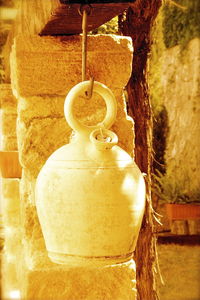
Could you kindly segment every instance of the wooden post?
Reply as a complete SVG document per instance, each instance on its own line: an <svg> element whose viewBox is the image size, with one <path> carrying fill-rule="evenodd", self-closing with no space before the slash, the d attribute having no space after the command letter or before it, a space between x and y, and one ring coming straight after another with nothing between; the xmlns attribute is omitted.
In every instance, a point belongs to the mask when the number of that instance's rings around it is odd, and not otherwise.
<svg viewBox="0 0 200 300"><path fill-rule="evenodd" d="M155 253L155 238L153 234L153 214L151 202L151 178L152 156L152 117L146 77L146 69L148 54L150 50L151 41L150 36L151 27L161 4L161 0L138 0L128 10L125 18L121 16L119 22L120 28L123 34L132 37L134 49L134 53L132 70L132 74L127 87L130 111L129 112L133 118L135 123L135 156L136 162L142 171L147 174L146 179L147 194L146 209L142 227L139 237L135 255L137 270L137 278L138 300L154 300L158 297L156 292L154 275Z"/></svg>

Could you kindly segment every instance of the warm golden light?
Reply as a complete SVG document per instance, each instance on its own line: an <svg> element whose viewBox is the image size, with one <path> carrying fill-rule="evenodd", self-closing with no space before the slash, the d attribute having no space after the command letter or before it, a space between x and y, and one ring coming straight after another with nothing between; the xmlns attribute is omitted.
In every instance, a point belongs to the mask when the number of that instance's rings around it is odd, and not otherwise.
<svg viewBox="0 0 200 300"><path fill-rule="evenodd" d="M10 299L20 299L20 291L18 290L12 290L9 294Z"/></svg>

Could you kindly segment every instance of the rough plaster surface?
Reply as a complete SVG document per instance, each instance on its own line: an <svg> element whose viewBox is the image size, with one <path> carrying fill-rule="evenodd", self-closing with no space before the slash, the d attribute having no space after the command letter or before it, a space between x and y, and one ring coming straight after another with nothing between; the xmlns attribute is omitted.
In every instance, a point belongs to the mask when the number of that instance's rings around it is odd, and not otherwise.
<svg viewBox="0 0 200 300"><path fill-rule="evenodd" d="M174 47L166 51L163 60L163 71L164 103L167 109L168 117L169 132L166 151L167 175L175 180L178 187L182 193L192 194L199 193L200 179L199 173L200 155L199 147L200 143L199 135L200 131L200 121L199 123L200 110L200 39L196 38L189 42L188 46L182 54L179 46Z"/></svg>
<svg viewBox="0 0 200 300"><path fill-rule="evenodd" d="M39 171L51 153L64 144L69 142L72 131L66 122L64 117L63 108L65 97L70 88L81 80L81 40L79 36L62 38L33 36L28 38L21 35L16 38L11 57L11 78L13 91L18 100L18 110L17 129L20 160L23 168L23 173L20 186L21 200L21 219L23 248L21 252L21 262L19 268L19 276L21 280L21 289L22 295L25 299L44 300L50 299L81 300L135 299L136 295L135 284L135 266L133 261L122 264L97 268L60 266L52 263L48 258L41 230L36 211L34 196L35 181ZM94 75L95 79L107 85L112 90L116 97L118 107L117 118L112 128L117 134L119 138L119 145L133 155L134 139L133 120L127 116L125 101L122 96L123 88L127 83L131 73L132 49L130 38L107 36L97 36L89 37L88 50L88 65L89 73ZM97 123L103 119L105 112L105 103L98 95L94 95L90 100L82 98L77 100L75 107L75 113L78 119L88 125Z"/></svg>
<svg viewBox="0 0 200 300"><path fill-rule="evenodd" d="M159 244L158 247L158 255L160 268L164 283L164 285L162 285L159 278L157 278L159 292L161 300L200 300L200 283L199 285L200 277L200 246L179 245L175 244Z"/></svg>

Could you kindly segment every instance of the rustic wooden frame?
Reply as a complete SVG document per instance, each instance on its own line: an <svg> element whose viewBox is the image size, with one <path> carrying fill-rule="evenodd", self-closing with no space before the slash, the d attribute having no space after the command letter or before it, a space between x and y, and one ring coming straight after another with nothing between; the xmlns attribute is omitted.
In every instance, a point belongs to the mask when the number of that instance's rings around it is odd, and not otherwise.
<svg viewBox="0 0 200 300"><path fill-rule="evenodd" d="M65 4L95 4L102 3L100 4L105 3L103 4L108 3L132 3L136 1L137 0L128 0L130 1L124 0L60 0L60 3Z"/></svg>
<svg viewBox="0 0 200 300"><path fill-rule="evenodd" d="M116 16L121 14L136 1L126 1L106 0L98 1L90 0L86 1L74 0L36 0L32 1L26 0L20 0L20 15L17 23L18 23L19 28L15 29L20 32L31 34L50 35L65 35L80 34L82 31L82 16L79 14L81 5L87 3L90 5L91 11L88 17L88 31L92 31Z"/></svg>

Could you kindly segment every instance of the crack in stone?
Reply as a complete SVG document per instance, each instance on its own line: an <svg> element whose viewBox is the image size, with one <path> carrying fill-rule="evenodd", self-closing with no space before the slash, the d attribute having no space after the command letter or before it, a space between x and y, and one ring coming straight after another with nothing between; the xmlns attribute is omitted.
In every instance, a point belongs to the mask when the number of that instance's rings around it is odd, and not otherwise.
<svg viewBox="0 0 200 300"><path fill-rule="evenodd" d="M26 128L30 127L35 120L45 120L49 119L51 120L56 119L60 120L58 119L65 119L65 117L64 116L56 115L50 115L46 116L36 116L32 118L28 121L26 122L22 120L19 121L22 122L26 125Z"/></svg>

